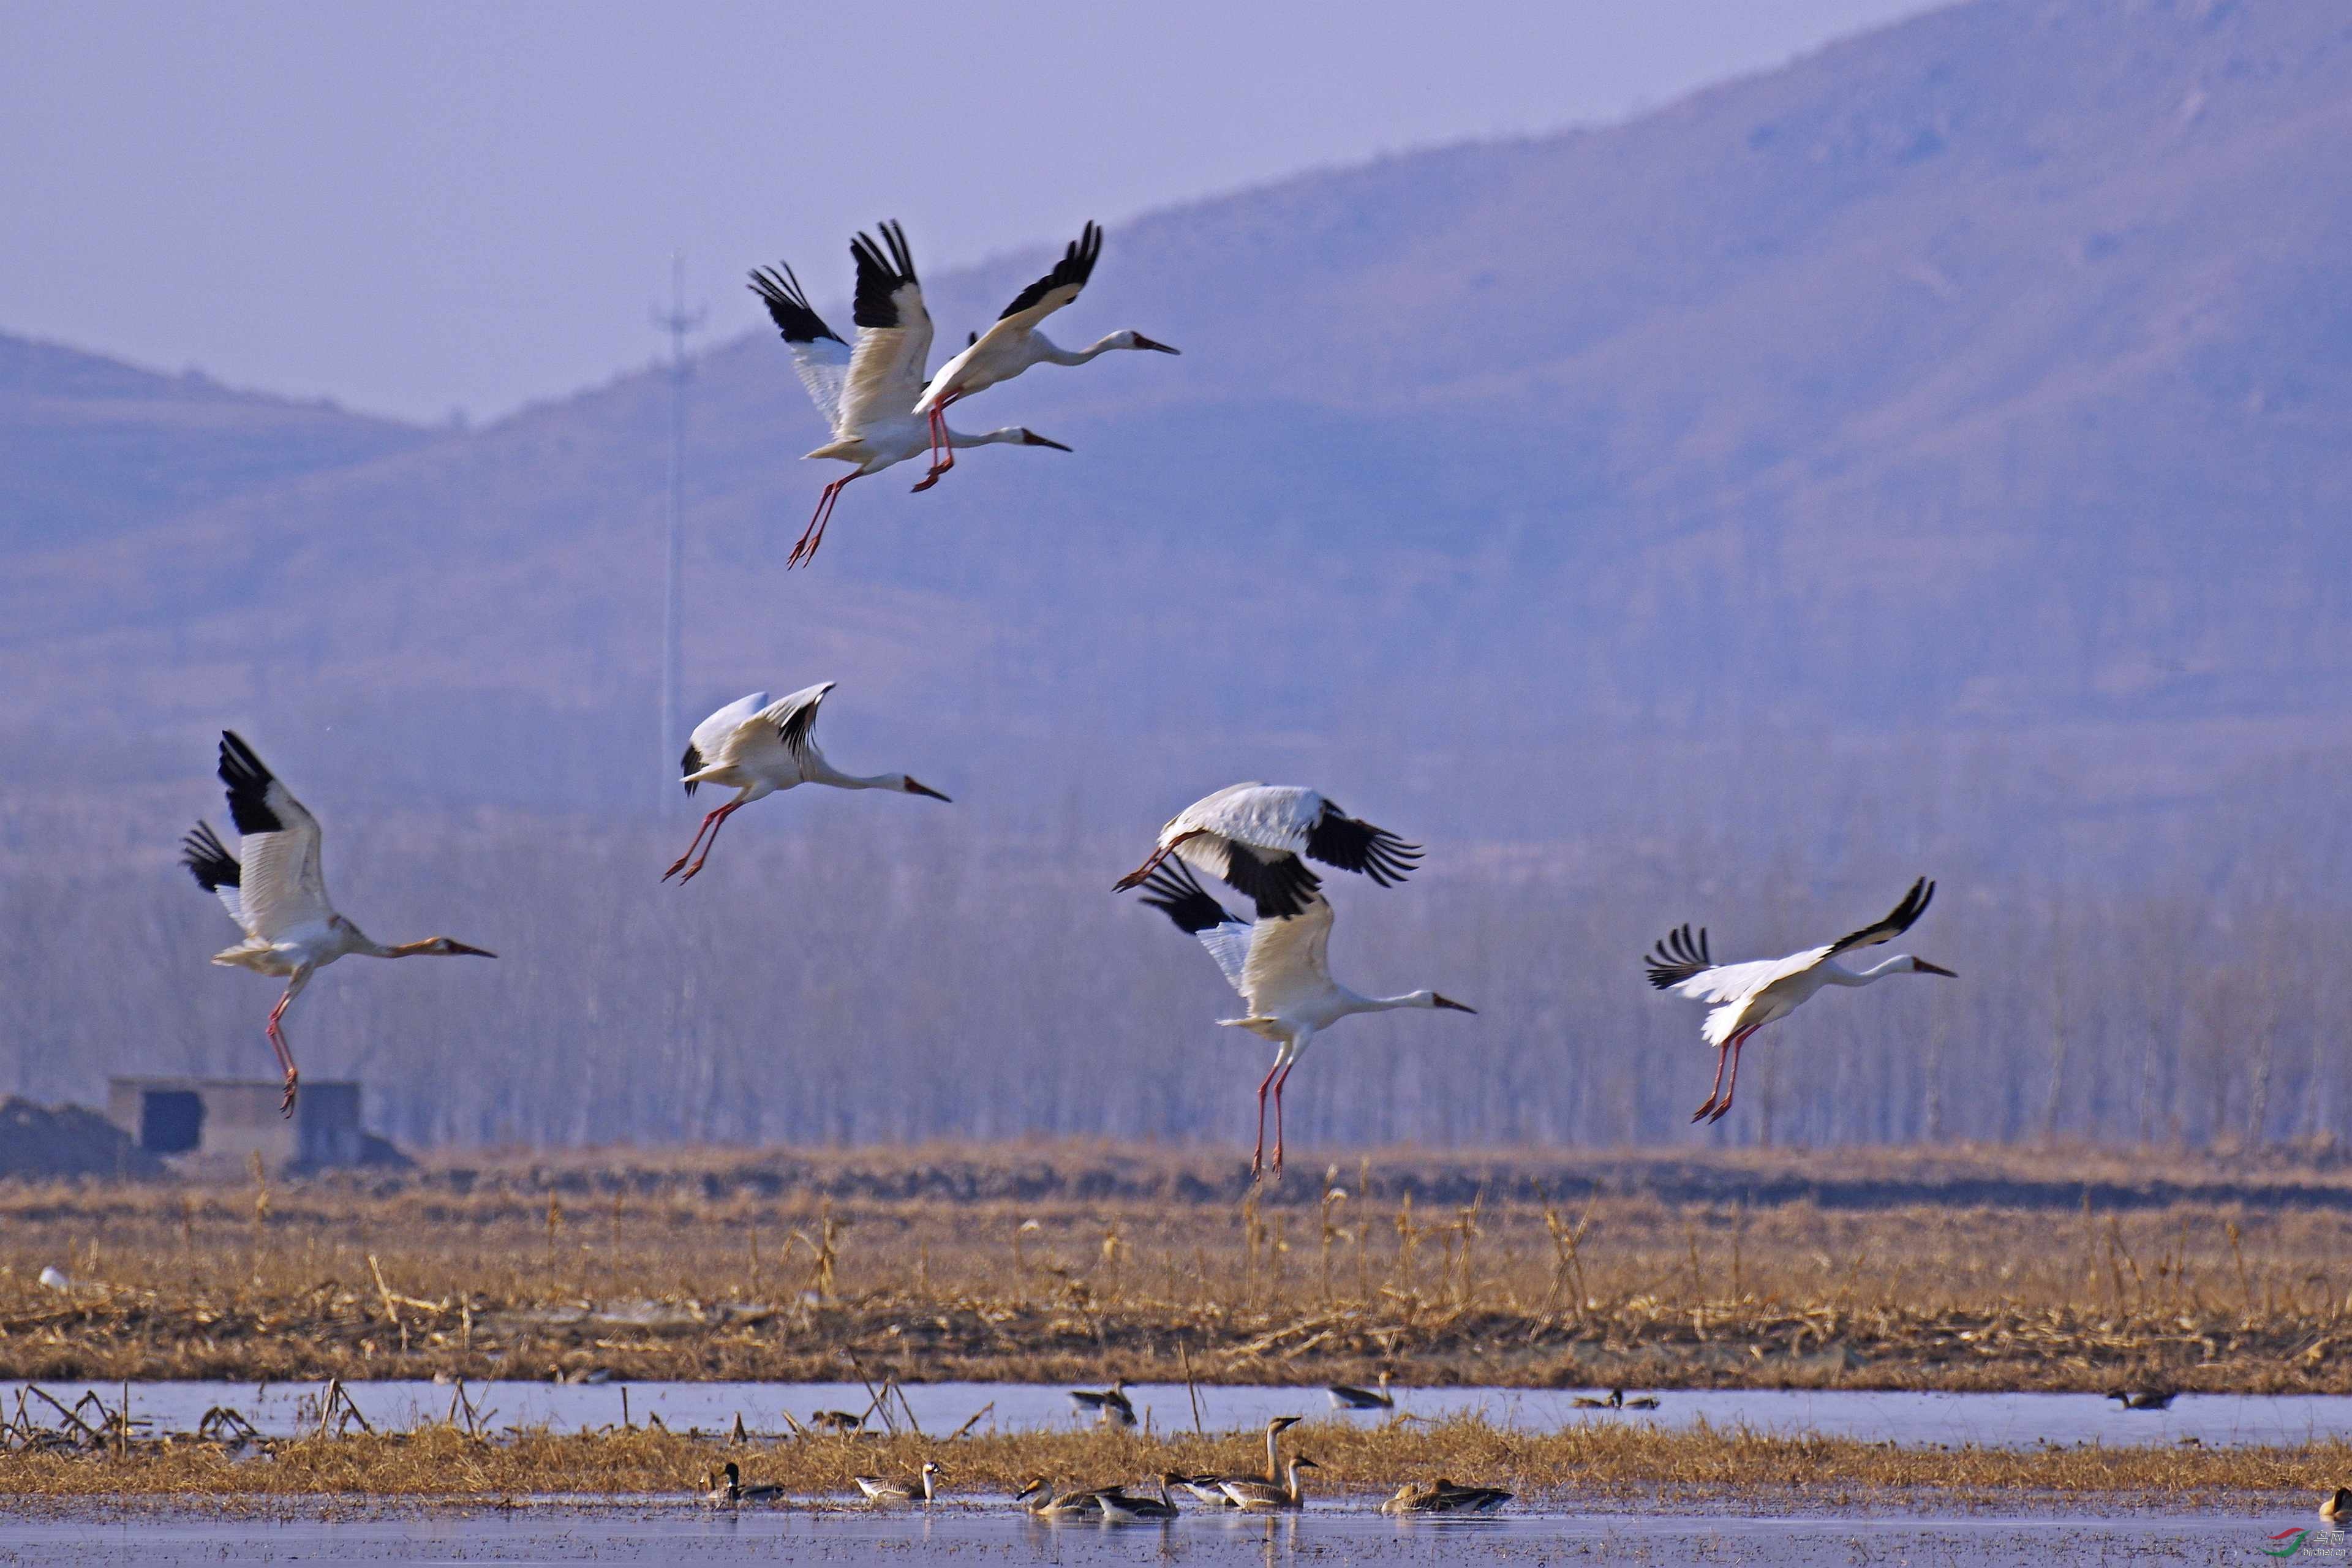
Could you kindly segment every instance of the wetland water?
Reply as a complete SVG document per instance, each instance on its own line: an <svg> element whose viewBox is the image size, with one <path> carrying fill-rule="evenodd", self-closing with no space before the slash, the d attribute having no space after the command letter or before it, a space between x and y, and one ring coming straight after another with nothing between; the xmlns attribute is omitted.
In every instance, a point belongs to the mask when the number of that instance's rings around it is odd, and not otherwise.
<svg viewBox="0 0 2352 1568"><path fill-rule="evenodd" d="M0 1503L0 1564L288 1563L328 1557L345 1563L597 1562L717 1565L776 1562L1085 1563L1415 1563L1430 1562L1832 1564L1924 1562L1958 1568L2015 1564L2255 1562L2278 1533L2307 1522L2286 1510L1925 1517L1914 1512L1799 1515L1508 1515L1472 1520L1395 1521L1367 1511L1317 1506L1301 1517L1273 1519L1191 1515L1163 1526L1044 1525L1000 1511L943 1507L929 1511L715 1514L693 1508L533 1504L509 1510L351 1507L324 1519L317 1503L269 1512L138 1507L12 1511ZM2346 1537L2316 1530L2300 1541L2299 1559L2342 1562Z"/></svg>
<svg viewBox="0 0 2352 1568"><path fill-rule="evenodd" d="M2186 1394L2162 1412L2128 1412L2094 1394L1801 1391L1664 1391L1656 1412L1577 1409L1574 1390L1438 1388L1397 1390L1399 1411L1425 1419L1475 1414L1495 1424L1540 1433L1581 1421L1646 1422L1678 1427L1704 1422L1780 1436L1823 1436L1904 1445L2024 1449L2042 1444L2168 1445L2190 1436L2208 1446L2293 1446L2333 1438L2352 1440L2352 1396ZM476 1414L494 1428L545 1426L561 1432L614 1426L626 1417L638 1425L656 1415L672 1430L727 1431L739 1413L753 1432L784 1432L783 1411L803 1421L821 1408L864 1412L871 1397L862 1384L644 1383L579 1385L510 1382L467 1385ZM131 1414L160 1431L194 1429L211 1406L233 1406L267 1435L289 1436L315 1425L321 1384L131 1383ZM924 1433L943 1436L991 1405L975 1432L1072 1428L1082 1424L1061 1385L950 1383L906 1385L905 1395ZM1386 1412L1334 1412L1321 1387L1219 1386L1200 1388L1201 1423L1207 1431L1252 1430L1282 1413L1378 1424ZM426 1381L347 1384L362 1414L379 1429L404 1429L447 1417L456 1390ZM1192 1402L1182 1384L1129 1386L1135 1407L1163 1435L1192 1428ZM69 1405L87 1389L115 1405L122 1385L45 1381L37 1385Z"/></svg>

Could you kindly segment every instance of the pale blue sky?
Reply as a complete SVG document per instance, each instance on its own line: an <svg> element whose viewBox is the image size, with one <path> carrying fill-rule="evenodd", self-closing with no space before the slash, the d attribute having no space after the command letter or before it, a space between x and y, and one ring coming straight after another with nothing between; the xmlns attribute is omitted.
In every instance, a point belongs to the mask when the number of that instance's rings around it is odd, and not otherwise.
<svg viewBox="0 0 2352 1568"><path fill-rule="evenodd" d="M665 6L616 4L139 4L0 0L0 327L173 369L194 364L225 380L426 419L460 406L484 418L646 362L657 344L646 313L666 289L671 252L687 252L690 297L712 305L711 331L736 332L757 320L740 277L754 261L837 253L854 227L901 216L932 270L1026 243L1058 243L1084 218L1124 216L1294 172L1431 143L1608 120L1929 5L1926 0L1555 0L1552 4L1287 5L1213 0L1147 6L1078 1L813 8L766 0ZM824 299L843 290L822 270L811 283Z"/></svg>

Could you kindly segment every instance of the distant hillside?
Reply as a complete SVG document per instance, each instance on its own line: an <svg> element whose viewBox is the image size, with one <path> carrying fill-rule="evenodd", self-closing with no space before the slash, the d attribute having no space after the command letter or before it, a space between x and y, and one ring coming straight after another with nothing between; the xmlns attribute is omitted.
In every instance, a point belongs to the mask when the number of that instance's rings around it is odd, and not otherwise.
<svg viewBox="0 0 2352 1568"><path fill-rule="evenodd" d="M294 1027L305 1070L366 1082L375 1125L416 1144L791 1139L1216 1138L1243 1131L1263 1056L1234 1030L1213 965L1109 884L1159 821L1208 788L1247 777L1312 783L1429 847L1405 889L1335 877L1334 967L1367 988L1440 985L1481 1009L1445 1022L1398 1013L1320 1047L1294 1089L1290 1137L1497 1146L1780 1137L1814 1144L2021 1136L2192 1144L2351 1135L2336 976L2352 971L2352 11L2330 0L1976 0L1701 94L1619 128L1397 157L1306 176L1115 227L1087 296L1055 329L1073 342L1125 325L1182 348L1038 371L959 410L961 422L1024 423L1076 449L982 449L912 497L911 467L850 487L813 570L781 564L831 468L784 349L740 296L741 333L696 364L688 489L688 720L739 694L835 679L819 738L853 771L910 770L954 804L806 790L748 812L691 886L661 885L690 819L674 779L682 737L653 732L668 384L635 374L474 433L408 434L116 527L101 521L0 541L0 942L15 1036L0 1047L18 1093L94 1094L108 1070L260 1071L271 986L208 970L221 911L167 863L200 811L218 819L210 731L233 724L319 812L338 900L386 940L446 931L500 954L496 964L346 965L308 994ZM1710 1066L1686 1010L1642 984L1636 956L1671 923L1703 922L1727 959L1792 951L1883 911L1912 877L1943 887L1916 950L1964 978L1891 984L1807 1012L1752 1054L1738 1115L1710 1132L1692 1128ZM929 280L944 348L996 310L1051 253ZM136 467L84 457L62 469L87 516L128 518ZM835 318L849 270L841 251L791 258ZM208 472L222 448L159 436L162 474Z"/></svg>
<svg viewBox="0 0 2352 1568"><path fill-rule="evenodd" d="M965 776L982 799L1132 784L1158 805L1238 773L1345 768L1457 831L1522 836L1603 738L1663 748L1658 766L1720 767L1744 738L1980 738L2080 764L2069 795L2195 794L2270 750L2341 744L2352 729L2352 14L2330 3L1976 0L1698 95L1621 127L1401 156L1202 203L1116 228L1087 298L1055 325L1072 341L1131 324L1185 350L1041 371L962 407L966 423L1024 422L1076 448L973 452L935 493L908 497L908 469L852 486L814 571L781 569L830 466L795 460L821 437L781 346L761 325L703 357L692 392L689 691L698 710L751 689L840 679L827 723L850 748ZM203 732L226 717L284 735L365 724L379 742L342 784L416 797L604 805L649 796L666 383L641 374L460 437L383 430L373 460L294 474L136 531L8 548L22 605L0 634L0 733L34 739L68 721L137 737L108 768L200 773ZM944 345L986 320L1047 251L928 280ZM846 286L844 256L792 258L831 300ZM1468 796L1437 787L1462 757L1498 781ZM94 459L68 468L95 497L125 481Z"/></svg>
<svg viewBox="0 0 2352 1568"><path fill-rule="evenodd" d="M226 388L196 373L169 376L55 345L0 333L0 548L13 555L76 546L137 530L282 479L349 465L425 444L433 435L404 424L350 414L325 403L307 403Z"/></svg>

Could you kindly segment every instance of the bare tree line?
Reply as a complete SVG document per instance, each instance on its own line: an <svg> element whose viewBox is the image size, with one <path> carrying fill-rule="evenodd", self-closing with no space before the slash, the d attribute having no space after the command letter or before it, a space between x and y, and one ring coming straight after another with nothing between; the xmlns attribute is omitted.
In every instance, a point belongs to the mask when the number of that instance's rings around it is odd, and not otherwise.
<svg viewBox="0 0 2352 1568"><path fill-rule="evenodd" d="M1702 790L1643 773L1644 798L1591 805L1574 839L1435 843L1426 869L1392 891L1335 874L1334 973L1368 991L1433 986L1477 1005L1480 1016L1412 1014L1356 1019L1317 1041L1291 1084L1292 1147L1380 1143L1894 1142L2065 1137L2208 1144L2352 1135L2339 1019L2352 995L2346 850L2326 769L2124 835L2034 834L1956 799L1875 813L1842 799L1801 830L1775 826L1818 781L1797 752ZM691 829L538 818L369 820L367 832L330 833L330 872L343 907L385 941L445 931L499 950L497 964L336 965L297 1005L291 1037L310 1078L359 1077L376 1128L407 1145L891 1142L1055 1135L1246 1142L1263 1044L1215 1023L1236 1007L1204 953L1107 883L1135 857L1134 829L961 818L877 801L794 797L749 813L690 888L655 880ZM160 857L71 876L21 867L0 874L0 921L12 956L0 1085L38 1099L95 1100L110 1072L268 1073L260 1025L275 986L205 963L232 934L217 910ZM1707 923L1723 959L1791 952L1873 917L1920 870L1941 878L1942 896L1903 945L1960 971L1829 997L1758 1038L1734 1116L1705 1134L1686 1123L1712 1070L1695 1008L1649 992L1635 960L1668 922Z"/></svg>

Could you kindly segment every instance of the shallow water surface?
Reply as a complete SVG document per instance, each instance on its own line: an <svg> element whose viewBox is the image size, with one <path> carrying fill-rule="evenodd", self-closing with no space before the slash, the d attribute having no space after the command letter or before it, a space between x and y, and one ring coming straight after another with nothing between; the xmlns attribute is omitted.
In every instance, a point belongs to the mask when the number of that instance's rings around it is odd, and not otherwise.
<svg viewBox="0 0 2352 1568"><path fill-rule="evenodd" d="M1470 1388L1398 1389L1398 1410L1427 1420L1467 1413L1532 1433L1587 1421L1744 1426L1769 1434L1827 1436L1896 1444L2024 1449L2039 1444L2169 1445L2189 1436L2209 1446L2294 1446L2331 1438L2352 1440L2352 1396L2181 1394L2168 1412L2129 1412L2097 1395L1765 1390L1662 1392L1656 1412L1584 1410L1572 1404L1579 1391ZM656 1416L674 1430L729 1431L738 1414L754 1433L785 1432L784 1411L803 1421L821 1408L864 1412L871 1397L862 1384L646 1383L578 1386L537 1383L468 1384L472 1406L494 1428L547 1426L563 1432L621 1423ZM233 1406L268 1435L286 1436L316 1425L320 1384L132 1383L131 1411L159 1430L192 1430L213 1405ZM1068 1428L1082 1423L1061 1385L953 1383L907 1385L905 1394L924 1433L943 1436L986 1409L974 1432ZM1255 1429L1282 1414L1377 1423L1385 1412L1334 1412L1320 1387L1216 1386L1198 1390L1201 1426L1209 1432ZM449 1417L456 1390L423 1381L347 1384L364 1416L380 1429L404 1429ZM1161 1434L1192 1428L1192 1399L1181 1384L1130 1386L1137 1410ZM121 1399L121 1384L39 1384L68 1405L89 1388L111 1406Z"/></svg>
<svg viewBox="0 0 2352 1568"><path fill-rule="evenodd" d="M1085 1564L1180 1561L1195 1564L1313 1563L1411 1563L1429 1562L1833 1564L1922 1562L1956 1567L2260 1561L2273 1534L2299 1521L2239 1514L1921 1518L1915 1516L1698 1517L1508 1515L1462 1521L1395 1521L1368 1511L1318 1509L1293 1519L1184 1518L1166 1526L1043 1525L999 1511L711 1514L693 1509L629 1509L547 1505L497 1511L359 1509L346 1517L225 1515L181 1509L55 1512L16 1519L0 1510L0 1564L206 1563L302 1561L330 1555L341 1563L583 1561L714 1565L776 1562L958 1562ZM2344 1536L2307 1535L2298 1559L2341 1562Z"/></svg>

